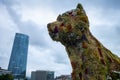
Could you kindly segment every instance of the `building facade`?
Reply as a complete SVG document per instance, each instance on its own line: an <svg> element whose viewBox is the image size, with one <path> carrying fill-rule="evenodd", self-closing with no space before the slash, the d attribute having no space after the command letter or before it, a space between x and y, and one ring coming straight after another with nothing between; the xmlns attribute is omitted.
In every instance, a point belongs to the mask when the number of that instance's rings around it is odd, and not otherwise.
<svg viewBox="0 0 120 80"><path fill-rule="evenodd" d="M63 75L56 77L55 80L72 80L72 79L71 75Z"/></svg>
<svg viewBox="0 0 120 80"><path fill-rule="evenodd" d="M33 71L31 74L31 80L54 80L54 72L52 71L45 71L39 70L41 71Z"/></svg>
<svg viewBox="0 0 120 80"><path fill-rule="evenodd" d="M5 69L2 69L0 66L0 75L12 74L10 73L12 72Z"/></svg>
<svg viewBox="0 0 120 80"><path fill-rule="evenodd" d="M28 51L29 37L27 35L19 33L16 33L13 46L10 59L9 63L8 70L11 71L15 79L24 79L26 74L26 70L27 58Z"/></svg>

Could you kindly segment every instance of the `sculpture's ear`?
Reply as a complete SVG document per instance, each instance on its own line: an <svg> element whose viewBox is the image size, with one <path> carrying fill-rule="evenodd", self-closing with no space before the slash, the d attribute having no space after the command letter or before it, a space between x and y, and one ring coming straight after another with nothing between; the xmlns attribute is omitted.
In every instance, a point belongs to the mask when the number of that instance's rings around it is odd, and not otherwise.
<svg viewBox="0 0 120 80"><path fill-rule="evenodd" d="M83 8L81 4L79 3L78 2L77 8L82 10Z"/></svg>

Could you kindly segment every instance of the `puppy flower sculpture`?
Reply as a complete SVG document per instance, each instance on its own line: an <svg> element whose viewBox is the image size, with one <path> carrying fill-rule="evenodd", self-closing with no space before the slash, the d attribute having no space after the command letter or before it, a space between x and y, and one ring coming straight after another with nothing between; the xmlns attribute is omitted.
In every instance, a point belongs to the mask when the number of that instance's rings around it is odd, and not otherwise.
<svg viewBox="0 0 120 80"><path fill-rule="evenodd" d="M61 15L59 15L56 21L48 24L49 25L47 25L50 37L55 41L61 42L65 47L68 55L69 56L73 71L72 72L72 80L109 80L115 80L120 79L120 58L114 54L109 50L102 45L91 33L89 29L89 21L84 9L83 8L81 4L78 4L76 9L71 10L66 12Z"/></svg>

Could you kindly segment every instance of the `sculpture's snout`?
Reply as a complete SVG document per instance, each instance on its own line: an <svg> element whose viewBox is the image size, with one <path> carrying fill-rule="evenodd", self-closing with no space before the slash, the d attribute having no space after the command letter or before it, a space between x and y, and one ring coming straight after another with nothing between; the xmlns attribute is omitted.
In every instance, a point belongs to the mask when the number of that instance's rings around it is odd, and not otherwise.
<svg viewBox="0 0 120 80"><path fill-rule="evenodd" d="M48 23L47 26L48 29L51 25L51 23Z"/></svg>

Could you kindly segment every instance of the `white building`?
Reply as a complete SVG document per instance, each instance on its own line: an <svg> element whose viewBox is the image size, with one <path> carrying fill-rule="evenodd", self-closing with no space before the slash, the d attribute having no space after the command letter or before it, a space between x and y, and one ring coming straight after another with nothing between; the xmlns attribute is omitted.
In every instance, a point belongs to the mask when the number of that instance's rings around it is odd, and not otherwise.
<svg viewBox="0 0 120 80"><path fill-rule="evenodd" d="M7 74L11 74L11 71L10 71L3 69L0 67L0 75L1 75L5 74L3 75Z"/></svg>
<svg viewBox="0 0 120 80"><path fill-rule="evenodd" d="M72 80L71 75L62 75L57 77L56 76L55 80Z"/></svg>
<svg viewBox="0 0 120 80"><path fill-rule="evenodd" d="M54 72L52 71L47 71L40 70L36 71L32 71L31 76L31 80L54 80Z"/></svg>

